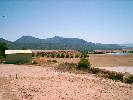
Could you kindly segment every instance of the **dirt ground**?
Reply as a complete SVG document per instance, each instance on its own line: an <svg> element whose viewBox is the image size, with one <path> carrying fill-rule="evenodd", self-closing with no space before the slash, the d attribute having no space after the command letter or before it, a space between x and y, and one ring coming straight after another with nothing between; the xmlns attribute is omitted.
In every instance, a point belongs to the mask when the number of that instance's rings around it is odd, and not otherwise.
<svg viewBox="0 0 133 100"><path fill-rule="evenodd" d="M89 60L92 65L92 67L116 67L120 66L133 67L133 55L122 56L118 56L101 54L100 55L96 54L90 54ZM44 62L48 60L55 60L59 63L67 62L70 63L78 63L80 60L80 58L38 58L35 60L42 62Z"/></svg>
<svg viewBox="0 0 133 100"><path fill-rule="evenodd" d="M9 65L1 64L0 67L0 100L132 100L133 98L133 85L125 84L126 83L117 82L107 79L97 77L91 74L74 74L66 72L62 72L56 71L53 67L29 65Z"/></svg>
<svg viewBox="0 0 133 100"><path fill-rule="evenodd" d="M52 60L50 61L55 60L59 63L66 63L64 62L71 63L78 63L80 60L80 58L47 58L42 57L38 58L33 59L39 63L40 62L47 62L48 60Z"/></svg>
<svg viewBox="0 0 133 100"><path fill-rule="evenodd" d="M93 67L114 67L123 66L132 67L133 65L133 55L121 56L107 55L95 55L94 54L90 55L90 59L89 57L90 63L91 63Z"/></svg>

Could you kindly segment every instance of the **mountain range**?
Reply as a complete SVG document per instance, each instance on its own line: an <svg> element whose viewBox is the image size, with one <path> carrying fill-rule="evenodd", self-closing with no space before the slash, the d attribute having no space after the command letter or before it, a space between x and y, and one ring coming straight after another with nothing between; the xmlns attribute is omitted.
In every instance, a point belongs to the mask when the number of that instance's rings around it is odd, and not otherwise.
<svg viewBox="0 0 133 100"><path fill-rule="evenodd" d="M82 50L90 50L105 49L120 49L124 46L121 46L117 44L106 44L96 43L88 42L82 39L76 38L67 38L56 36L52 38L42 39L37 38L32 36L22 36L22 37L13 42L6 40L2 38L0 38L0 42L3 42L7 43L7 44L10 50L11 49L20 49L24 48L29 49L67 49Z"/></svg>
<svg viewBox="0 0 133 100"><path fill-rule="evenodd" d="M121 44L119 45L127 48L133 48L133 44L131 43L127 44Z"/></svg>

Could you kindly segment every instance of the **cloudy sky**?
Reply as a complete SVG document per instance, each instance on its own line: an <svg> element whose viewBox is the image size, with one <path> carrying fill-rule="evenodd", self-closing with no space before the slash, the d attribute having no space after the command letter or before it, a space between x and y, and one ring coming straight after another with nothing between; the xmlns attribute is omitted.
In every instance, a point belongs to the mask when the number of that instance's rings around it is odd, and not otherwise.
<svg viewBox="0 0 133 100"><path fill-rule="evenodd" d="M19 38L24 35L26 36L27 35L34 36L38 38L47 38L55 36L58 36L80 38L84 39L88 41L102 43L133 43L133 0L0 0L0 37L13 41Z"/></svg>

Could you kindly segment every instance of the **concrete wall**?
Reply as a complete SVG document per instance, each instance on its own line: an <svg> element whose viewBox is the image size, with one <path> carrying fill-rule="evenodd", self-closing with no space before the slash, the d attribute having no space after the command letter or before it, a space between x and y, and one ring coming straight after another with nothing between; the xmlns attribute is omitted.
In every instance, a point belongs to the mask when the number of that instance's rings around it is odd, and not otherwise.
<svg viewBox="0 0 133 100"><path fill-rule="evenodd" d="M7 54L6 57L6 63L18 63L18 64L30 62L32 59L32 54Z"/></svg>

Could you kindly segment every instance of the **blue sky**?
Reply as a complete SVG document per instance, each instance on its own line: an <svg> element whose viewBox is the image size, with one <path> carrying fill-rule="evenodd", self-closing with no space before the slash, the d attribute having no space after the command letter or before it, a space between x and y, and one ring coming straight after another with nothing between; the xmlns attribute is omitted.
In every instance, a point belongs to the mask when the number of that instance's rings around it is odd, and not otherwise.
<svg viewBox="0 0 133 100"><path fill-rule="evenodd" d="M77 38L81 38L91 42L100 43L133 43L133 0L0 0L0 37L13 41L19 38L24 35L29 35L34 36L38 38L47 38L55 36L72 37Z"/></svg>

